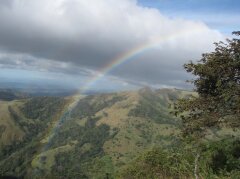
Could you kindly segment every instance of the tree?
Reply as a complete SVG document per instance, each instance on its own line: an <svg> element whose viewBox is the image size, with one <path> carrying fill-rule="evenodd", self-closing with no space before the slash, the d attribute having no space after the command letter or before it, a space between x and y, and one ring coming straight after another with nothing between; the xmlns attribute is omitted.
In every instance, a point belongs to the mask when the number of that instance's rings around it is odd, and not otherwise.
<svg viewBox="0 0 240 179"><path fill-rule="evenodd" d="M240 38L234 38L230 40L227 38L226 43L222 42L215 43L215 51L210 53L203 54L201 59L196 63L191 62L184 65L185 70L195 76L195 79L189 81L194 84L197 96L193 96L186 99L180 99L174 106L174 113L182 118L183 126L182 133L184 137L191 137L198 145L200 140L200 139L204 137L209 129L213 127L230 127L236 130L240 125ZM197 179L197 164L199 156L199 152L197 152L195 163L195 175ZM233 32L233 35L238 36L240 35L240 31Z"/></svg>

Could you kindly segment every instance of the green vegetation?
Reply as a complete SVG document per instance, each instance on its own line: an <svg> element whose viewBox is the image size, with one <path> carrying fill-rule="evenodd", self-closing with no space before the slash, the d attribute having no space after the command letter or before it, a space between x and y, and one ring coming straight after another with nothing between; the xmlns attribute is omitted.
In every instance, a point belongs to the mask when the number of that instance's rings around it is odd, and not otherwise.
<svg viewBox="0 0 240 179"><path fill-rule="evenodd" d="M90 116L84 126L81 126L75 123L75 121L68 121L55 133L49 148L55 148L66 145L72 141L76 142L71 144L74 145L74 149L70 152L61 152L55 156L55 163L53 167L52 166L52 171L51 175L55 177L60 177L62 176L68 178L88 178L93 175L93 171L97 167L98 174L103 174L105 169L99 163L103 162L101 158L104 157L103 145L105 141L111 138L109 131L110 127L104 124L97 126L95 124L99 118L90 118ZM107 162L106 165L110 165Z"/></svg>
<svg viewBox="0 0 240 179"><path fill-rule="evenodd" d="M195 64L191 62L185 65L186 70L197 77L192 82L196 88L197 95L189 95L179 100L175 103L173 112L176 116L180 116L182 120L182 142L174 146L167 150L162 148L153 149L142 155L137 159L131 163L120 173L119 178L202 178L240 178L240 140L237 136L238 132L230 138L223 139L223 136L219 135L217 131L222 131L228 129L237 131L240 124L240 72L240 39L227 40L227 45L222 42L216 44L215 52L203 54L202 60ZM136 108L131 111L130 115L141 116L153 119L152 113L156 114L157 108L154 112L154 100L152 97L153 107L149 110L150 104L145 105L143 102ZM169 98L177 99L175 94ZM240 35L240 32L234 32L235 35Z"/></svg>
<svg viewBox="0 0 240 179"><path fill-rule="evenodd" d="M55 114L60 113L65 103L64 99L59 97L34 97L36 98L32 98L26 102L26 103L21 110L26 118L35 119L41 120L41 121L45 120L46 123L47 121L47 120L52 118Z"/></svg>
<svg viewBox="0 0 240 179"><path fill-rule="evenodd" d="M0 104L0 111L5 113L0 119L6 119L0 125L0 136L17 136L22 133L22 138L14 138L11 142L0 146L0 176L12 176L30 178L97 178L101 179L112 178L194 178L194 171L196 151L189 143L179 137L182 127L181 120L169 114L169 103L173 103L179 98L184 97L190 99L194 93L172 89L151 90L147 87L138 91L86 96L81 98L72 109L69 101L74 101L75 97L66 98L48 97L36 97ZM239 174L239 139L229 138L222 140L222 136L235 133L224 129L220 133L218 128L213 129L209 138L202 141L201 150L202 151L199 162L199 176L203 178L237 178ZM213 134L217 136L214 141L210 140Z"/></svg>
<svg viewBox="0 0 240 179"><path fill-rule="evenodd" d="M63 177L68 178L115 178L118 171L143 151L154 145L163 145L167 147L176 139L167 136L173 135L177 128L171 124L162 124L149 118L141 117L128 116L130 110L137 106L144 95L148 96L147 92L140 91L138 92L109 94L88 96L81 98L77 104L70 112L66 105L67 101L63 98L49 97L37 97L26 99L6 105L6 111L9 115L9 120L24 133L22 140L17 140L9 145L1 146L0 171L0 175L23 176L33 178L59 178ZM156 93L152 91L151 98L145 97L146 104L149 104L151 99L164 100L159 98L160 92ZM2 134L6 133L6 127L1 127ZM167 107L160 109L164 111ZM169 113L165 110L165 114Z"/></svg>
<svg viewBox="0 0 240 179"><path fill-rule="evenodd" d="M195 155L192 152L191 148L187 144L182 143L182 144L174 146L169 150L164 149L160 148L155 148L143 154L130 164L118 174L118 178L130 179L161 178L194 178L193 174L194 162ZM230 138L212 142L207 142L202 146L203 150L201 157L200 163L199 174L200 178L238 178L240 174L240 163L239 159L240 155L240 139Z"/></svg>
<svg viewBox="0 0 240 179"><path fill-rule="evenodd" d="M2 145L0 148L0 175L13 176L21 177L30 174L26 174L30 171L32 161L34 157L38 151L41 145L39 142L44 135L48 128L50 123L53 122L54 118L60 114L65 102L63 98L56 99L54 98L48 98L48 100L44 97L40 98L25 100L20 102L16 102L8 103L6 114L7 113L9 118L4 120L8 120L6 124L1 126L2 136L6 130L7 126L6 125L11 122L11 124L17 126L17 128L21 130L24 135L20 140L14 140L10 143L6 145ZM44 104L45 101L48 104ZM16 131L12 131L13 134Z"/></svg>
<svg viewBox="0 0 240 179"><path fill-rule="evenodd" d="M109 107L113 105L117 102L121 101L125 99L124 97L114 94L110 95L104 94L103 95L99 95L93 96L95 95L88 96L80 100L75 108L72 112L72 117L76 117L81 118L86 117L93 116L99 111L100 111L105 108Z"/></svg>
<svg viewBox="0 0 240 179"><path fill-rule="evenodd" d="M216 47L214 52L204 54L201 60L195 64L191 62L189 64L185 64L185 69L197 77L191 82L195 85L198 96L180 100L175 105L176 114L186 113L181 116L184 126L184 135L193 135L196 137L200 137L206 133L209 128L214 127L227 127L238 128L240 125L240 76L240 39L227 40L228 44L224 44L223 42L215 43ZM238 32L234 32L235 35L240 35L240 31Z"/></svg>
<svg viewBox="0 0 240 179"><path fill-rule="evenodd" d="M204 139L211 129L218 128L229 128L235 130L239 129L240 123L240 51L240 39L227 40L226 45L223 42L215 43L216 47L214 52L203 54L201 60L195 64L192 62L184 65L187 72L190 72L197 77L191 82L195 85L195 89L199 96L192 97L185 99L180 99L174 106L175 112L174 110L175 115L180 115L183 125L182 132L183 136L191 142L192 147L196 152L194 171L195 178L198 179L199 167L202 167L199 163L200 157L204 151L203 151L202 147ZM215 155L224 157L217 161L219 166L225 166L225 160L231 163L227 158L227 150L221 150ZM238 32L234 32L233 34L238 36L240 35L240 31ZM240 164L240 163L234 163L238 169Z"/></svg>
<svg viewBox="0 0 240 179"><path fill-rule="evenodd" d="M139 91L141 97L139 103L136 107L130 110L129 115L129 116L140 117L153 120L158 123L165 124L170 124L175 125L179 124L178 121L173 118L173 116L169 115L168 110L168 101L166 100L161 99L157 94L158 93L153 91L149 88L145 88ZM174 94L174 96L177 96L177 94Z"/></svg>
<svg viewBox="0 0 240 179"><path fill-rule="evenodd" d="M7 146L7 148L4 148L5 155L2 156L0 162L0 176L14 176L19 177L26 176L28 171L29 171L29 168L31 168L31 162L33 158L37 151L38 145L37 140L34 142L32 141L26 144L27 143L15 144L10 145L12 146Z"/></svg>
<svg viewBox="0 0 240 179"><path fill-rule="evenodd" d="M28 144L29 142L34 141L35 138L39 138L40 136L44 135L44 131L48 128L48 124L53 121L53 116L60 114L64 104L64 100L60 98L40 97L35 98L37 99L31 99L29 100L25 103L24 104L21 109L12 106L8 106L8 111L11 118L10 118L24 133L24 138L20 141L13 141L10 145L2 146L0 152L0 158L8 156ZM7 127L3 126L1 128L2 130L6 128ZM47 104L43 105L45 101Z"/></svg>

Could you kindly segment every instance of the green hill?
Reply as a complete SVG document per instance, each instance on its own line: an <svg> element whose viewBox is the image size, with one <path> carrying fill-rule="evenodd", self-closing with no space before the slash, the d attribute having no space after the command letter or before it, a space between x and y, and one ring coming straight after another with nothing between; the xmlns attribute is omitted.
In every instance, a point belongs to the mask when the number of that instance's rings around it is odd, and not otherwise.
<svg viewBox="0 0 240 179"><path fill-rule="evenodd" d="M100 94L84 96L58 97L36 97L10 101L0 101L0 136L1 140L0 147L0 175L5 176L12 176L30 178L127 178L129 173L132 175L129 165L135 166L134 162L147 151L154 150L156 148L169 149L179 143L178 135L180 131L181 124L180 120L169 114L169 104L181 97L187 97L194 93L173 89L162 89L153 91L147 87L138 91L134 91L106 94Z"/></svg>

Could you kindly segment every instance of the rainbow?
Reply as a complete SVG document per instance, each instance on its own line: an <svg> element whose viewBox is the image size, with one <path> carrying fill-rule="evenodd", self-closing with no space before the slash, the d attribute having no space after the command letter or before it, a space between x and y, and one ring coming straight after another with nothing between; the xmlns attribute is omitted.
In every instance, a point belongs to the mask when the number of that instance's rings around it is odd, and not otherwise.
<svg viewBox="0 0 240 179"><path fill-rule="evenodd" d="M177 33L169 35L163 36L156 38L155 39L144 43L124 53L117 56L113 59L112 58L111 62L104 67L98 71L87 81L85 86L81 87L79 90L80 93L84 93L85 92L99 80L109 73L114 69L123 64L129 61L134 57L143 53L151 49L160 45L165 42L174 40L179 37L186 35L198 33L200 31L197 29L191 29L189 30L181 31Z"/></svg>
<svg viewBox="0 0 240 179"><path fill-rule="evenodd" d="M80 94L85 92L93 85L111 71L117 67L130 60L134 57L141 54L154 47L156 47L167 41L176 40L176 38L180 37L183 35L195 34L196 35L199 30L197 29L189 29L191 30L180 31L177 33L162 37L156 38L153 40L142 44L124 53L117 56L108 64L92 76L86 83L86 85L80 88L79 91ZM70 117L70 115L73 109L74 109L81 97L75 97L73 103L69 105L69 107L67 111L61 116L53 128L49 131L48 136L47 144L45 144L44 150L47 150L55 134L62 124L63 124L67 117Z"/></svg>

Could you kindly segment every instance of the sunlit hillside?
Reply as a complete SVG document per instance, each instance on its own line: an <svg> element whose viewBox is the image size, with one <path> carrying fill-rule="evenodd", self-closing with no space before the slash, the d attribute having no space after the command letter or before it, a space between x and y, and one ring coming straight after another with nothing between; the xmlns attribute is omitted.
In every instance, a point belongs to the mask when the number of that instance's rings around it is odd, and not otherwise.
<svg viewBox="0 0 240 179"><path fill-rule="evenodd" d="M146 152L156 148L168 149L178 145L180 141L179 136L181 125L180 120L169 113L171 110L170 104L180 97L186 98L195 94L191 92L173 89L167 89L153 90L149 88L144 88L137 91L133 91L105 94L99 94L86 96L54 97L36 97L0 102L1 116L0 120L1 132L0 174L7 176L23 176L29 178L94 178L119 177L127 175L122 173L129 164L133 162L140 156Z"/></svg>
<svg viewBox="0 0 240 179"><path fill-rule="evenodd" d="M176 137L179 132L180 121L169 114L169 104L179 96L191 95L191 92L175 90L163 90L153 91L150 89L146 88L138 91L134 91L106 94L102 94L86 96L61 98L55 97L39 97L27 98L19 100L5 101L0 101L1 109L1 173L5 175L22 176L65 176L103 176L107 173L112 175L136 157L140 153L155 146L162 146L166 147L177 141ZM76 104L70 108L73 103L77 103Z"/></svg>

